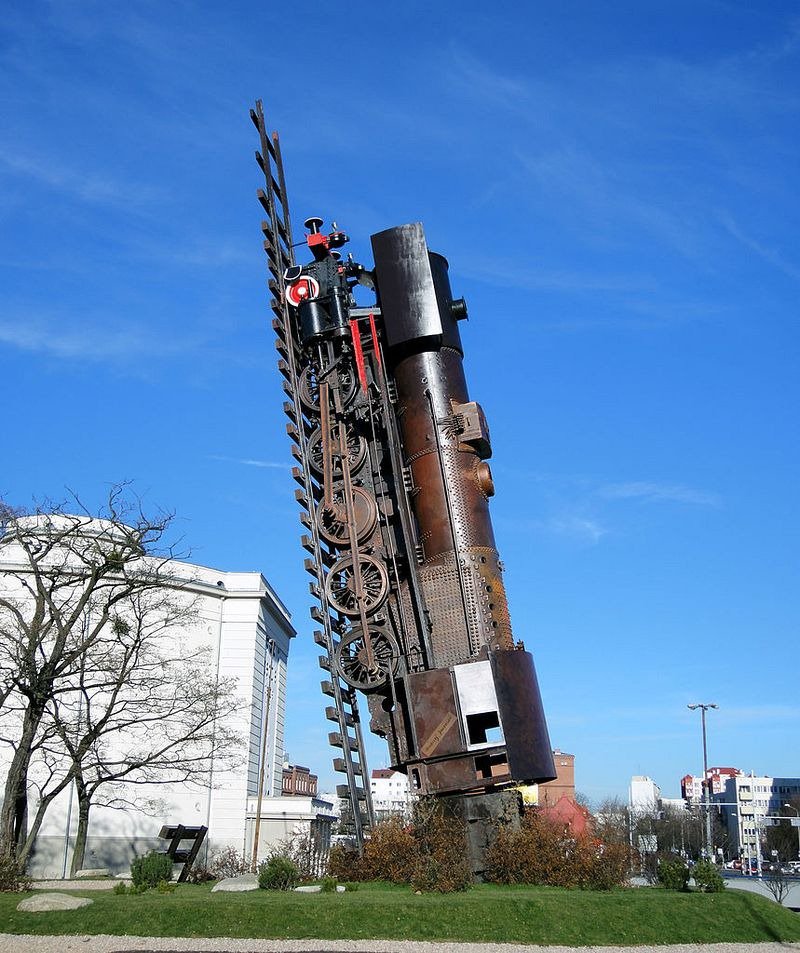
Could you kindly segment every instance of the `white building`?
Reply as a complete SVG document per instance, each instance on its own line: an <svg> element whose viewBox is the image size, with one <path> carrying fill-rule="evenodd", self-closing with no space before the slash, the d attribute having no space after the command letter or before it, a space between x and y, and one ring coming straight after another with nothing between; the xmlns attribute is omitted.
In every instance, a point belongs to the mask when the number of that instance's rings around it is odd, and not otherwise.
<svg viewBox="0 0 800 953"><path fill-rule="evenodd" d="M730 838L732 851L755 858L759 850L759 842L763 841L765 827L771 823L771 819L780 815L785 804L800 796L800 778L784 778L740 774L728 778L723 792L713 794L712 805L717 804Z"/></svg>
<svg viewBox="0 0 800 953"><path fill-rule="evenodd" d="M178 639L200 658L208 658L209 674L218 680L234 679L240 704L227 722L243 739L237 766L223 771L214 763L199 783L136 785L135 807L113 809L98 805L92 806L85 862L86 867L107 867L115 873L128 867L133 856L164 845L156 839L161 825L207 826L209 831L205 854L229 845L248 856L251 850L252 822L263 764L263 793L266 799L281 797L284 738L286 670L290 641L296 634L288 612L263 576L256 572L226 572L174 560L165 566L168 575L180 598L193 601L192 621L164 637ZM47 810L29 869L36 876L64 876L70 869L77 805L72 788L64 790ZM21 595L20 573L26 571L13 546L0 547L0 593ZM0 798L11 753L8 744L0 747ZM305 804L307 821L328 809ZM263 801L262 817L270 819L270 800ZM92 525L107 533L110 524L95 520ZM36 808L36 792L30 790L31 812ZM282 806L277 815L287 819L290 812ZM295 804L291 810L295 815L303 805ZM184 690L190 694L193 686L187 683ZM271 829L265 819L264 834Z"/></svg>
<svg viewBox="0 0 800 953"><path fill-rule="evenodd" d="M633 815L653 813L659 809L660 793L660 788L649 776L632 776L629 788L629 805Z"/></svg>
<svg viewBox="0 0 800 953"><path fill-rule="evenodd" d="M373 806L377 820L383 820L393 815L410 816L413 800L407 774L389 769L372 769L370 784Z"/></svg>

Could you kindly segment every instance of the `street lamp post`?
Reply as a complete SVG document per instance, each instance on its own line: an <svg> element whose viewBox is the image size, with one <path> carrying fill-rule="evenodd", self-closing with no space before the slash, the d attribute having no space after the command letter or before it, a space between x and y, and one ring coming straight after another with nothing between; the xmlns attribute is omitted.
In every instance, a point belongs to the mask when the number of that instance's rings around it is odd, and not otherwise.
<svg viewBox="0 0 800 953"><path fill-rule="evenodd" d="M710 786L707 774L708 770L707 755L706 718L706 711L710 709L717 709L718 705L714 703L697 703L686 706L691 710L701 709L701 714L703 749L703 781L706 822L706 856L709 860L712 856L712 845L710 803Z"/></svg>
<svg viewBox="0 0 800 953"><path fill-rule="evenodd" d="M784 807L795 812L796 816L800 819L800 811L792 805L785 803ZM800 860L800 825L798 825L798 860Z"/></svg>

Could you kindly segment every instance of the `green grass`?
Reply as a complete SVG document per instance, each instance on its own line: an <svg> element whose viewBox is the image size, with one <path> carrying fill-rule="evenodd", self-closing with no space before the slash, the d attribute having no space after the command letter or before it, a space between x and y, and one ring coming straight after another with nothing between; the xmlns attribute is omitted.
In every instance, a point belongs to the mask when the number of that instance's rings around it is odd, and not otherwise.
<svg viewBox="0 0 800 953"><path fill-rule="evenodd" d="M558 888L479 886L461 894L416 896L410 888L362 883L357 891L340 894L303 894L262 891L247 893L211 893L208 886L180 886L175 893L163 895L153 891L137 896L116 896L109 892L69 891L96 901L90 906L76 911L35 914L16 912L21 894L0 894L0 932L30 934L97 934L200 937L442 940L571 945L650 944L716 942L800 941L800 917L760 896L736 890L717 894L683 894L654 889L632 889L607 892L571 891Z"/></svg>

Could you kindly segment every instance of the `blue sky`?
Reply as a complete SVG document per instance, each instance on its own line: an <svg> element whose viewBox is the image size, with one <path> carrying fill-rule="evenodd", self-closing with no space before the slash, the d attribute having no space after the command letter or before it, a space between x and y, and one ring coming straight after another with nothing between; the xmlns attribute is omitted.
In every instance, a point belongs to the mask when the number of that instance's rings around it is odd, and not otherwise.
<svg viewBox="0 0 800 953"><path fill-rule="evenodd" d="M348 230L354 256L368 264L371 232L422 219L431 246L449 257L454 292L470 302L470 322L463 331L472 396L483 404L493 432L494 526L505 563L514 630L535 654L553 744L576 754L577 787L594 800L625 792L631 774L649 774L671 795L683 773L701 770L700 720L685 704L713 700L721 707L709 716L709 761L775 775L798 775L798 385L800 14L791 3L647 2L528 4L309 4L297 10L273 3L65 2L4 3L0 40L0 320L1 494L16 505L73 488L92 506L114 480L131 480L149 505L173 509L195 560L223 569L262 570L285 600L300 631L290 662L288 752L332 782L307 591L265 285L250 104L262 96L270 124L281 132L294 222L316 213ZM385 757L376 741L372 767Z"/></svg>

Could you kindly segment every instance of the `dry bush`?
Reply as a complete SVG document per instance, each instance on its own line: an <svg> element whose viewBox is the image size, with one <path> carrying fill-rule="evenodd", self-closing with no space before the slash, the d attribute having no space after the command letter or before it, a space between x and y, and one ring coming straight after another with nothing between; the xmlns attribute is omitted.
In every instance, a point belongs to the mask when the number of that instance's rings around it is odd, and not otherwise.
<svg viewBox="0 0 800 953"><path fill-rule="evenodd" d="M390 819L374 827L369 840L365 843L361 864L361 876L357 879L370 880L382 880L394 883L410 883L419 858L419 845L412 828L410 828L399 819Z"/></svg>
<svg viewBox="0 0 800 953"><path fill-rule="evenodd" d="M423 891L434 891L444 893L467 889L472 881L472 873L468 859L468 846L464 822L448 813L441 803L422 800L416 805L415 816L414 837L418 846L418 856L411 882L415 889Z"/></svg>
<svg viewBox="0 0 800 953"><path fill-rule="evenodd" d="M466 835L463 823L448 815L440 805L423 801L417 806L413 824L408 824L399 819L390 819L374 827L361 855L353 848L338 844L331 849L328 866L329 875L345 881L387 881L398 884L412 884L417 890L447 892L466 888L471 881L471 873L467 859Z"/></svg>
<svg viewBox="0 0 800 953"><path fill-rule="evenodd" d="M362 875L361 857L356 848L342 844L336 844L331 847L328 858L328 875L337 879L337 881L352 882L366 879Z"/></svg>
<svg viewBox="0 0 800 953"><path fill-rule="evenodd" d="M267 858L280 857L289 861L297 868L301 881L308 881L317 879L325 873L329 860L327 845L313 831L301 830L290 835L269 850Z"/></svg>
<svg viewBox="0 0 800 953"><path fill-rule="evenodd" d="M208 869L214 879L218 880L234 877L249 872L249 865L245 858L233 846L228 846L212 856Z"/></svg>
<svg viewBox="0 0 800 953"><path fill-rule="evenodd" d="M602 845L591 834L573 835L560 824L533 810L524 815L520 829L501 828L487 856L486 879L496 883L515 884L534 884L591 889L607 889L624 884L627 879L627 849L621 844Z"/></svg>

